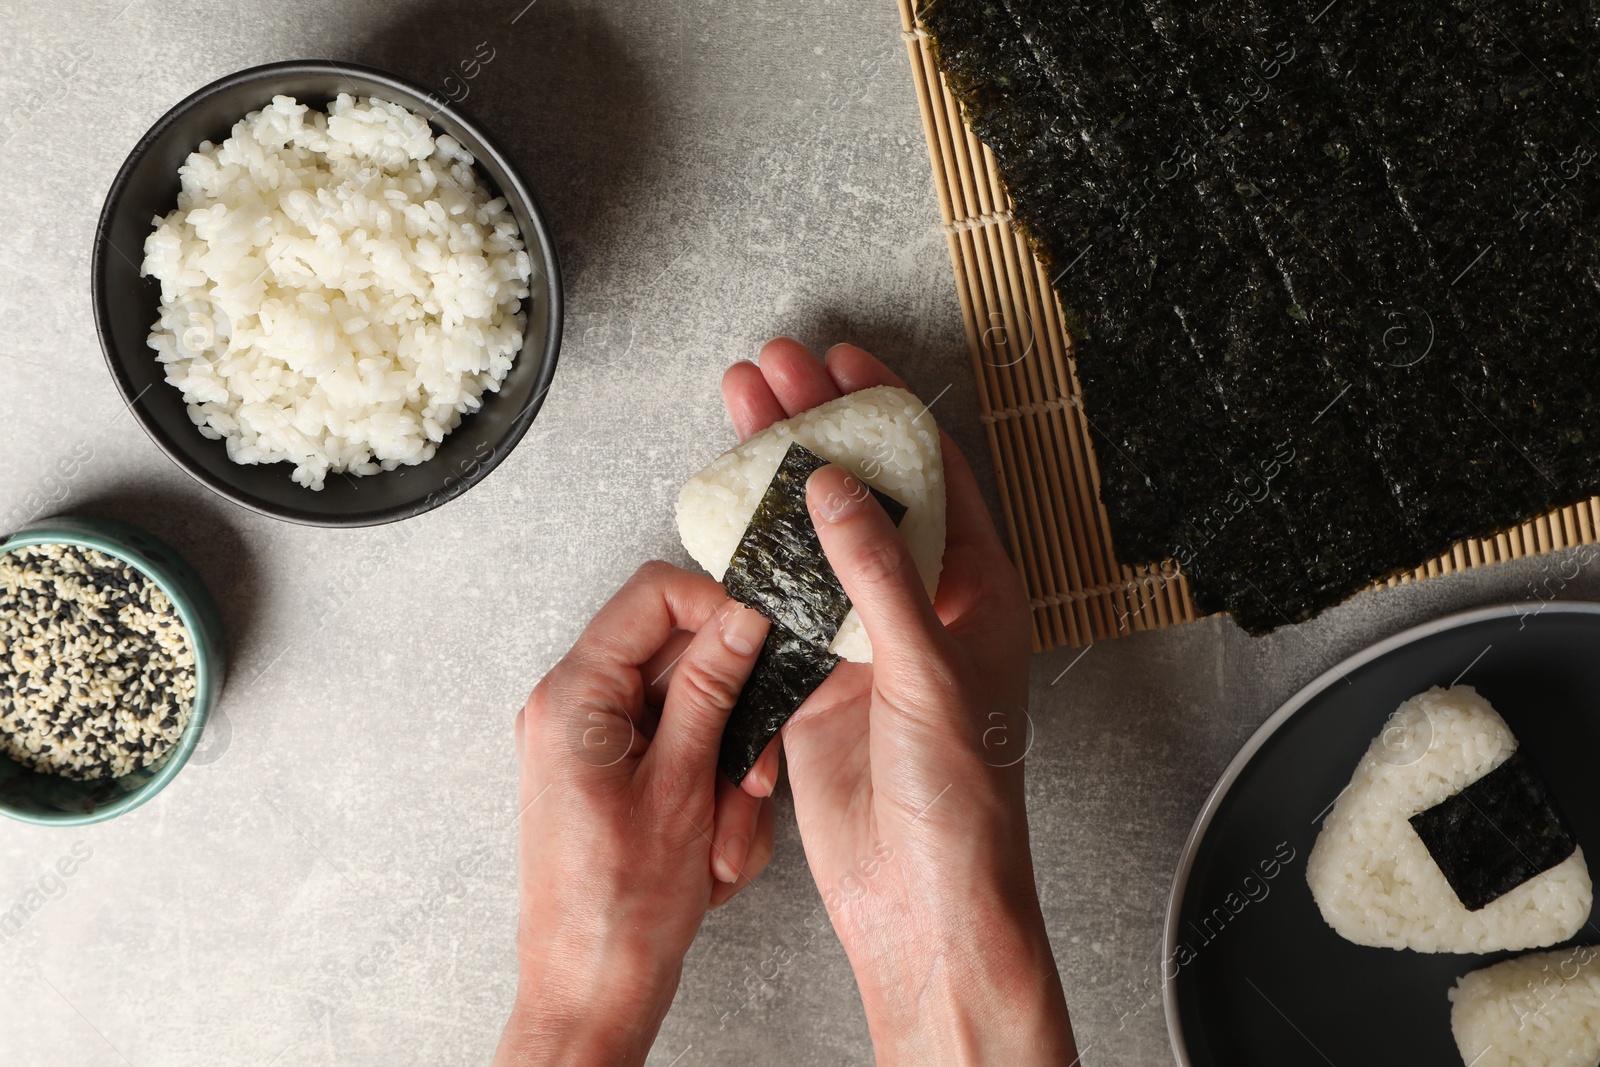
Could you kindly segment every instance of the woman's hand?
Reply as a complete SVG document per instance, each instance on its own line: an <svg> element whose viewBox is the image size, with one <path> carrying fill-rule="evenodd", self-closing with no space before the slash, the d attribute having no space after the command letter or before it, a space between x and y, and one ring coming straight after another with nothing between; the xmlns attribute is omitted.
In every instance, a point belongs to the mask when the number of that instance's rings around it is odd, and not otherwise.
<svg viewBox="0 0 1600 1067"><path fill-rule="evenodd" d="M948 500L947 544L937 598L930 604L909 552L889 518L856 480L834 466L817 471L808 486L808 504L828 558L867 629L874 651L874 664L842 663L784 728L782 740L808 862L860 986L879 1062L1065 1064L1076 1059L1063 994L1039 910L1028 842L1021 759L1027 743L1028 624L1025 597L967 464L946 435L943 448ZM739 363L726 373L722 391L740 437L858 388L902 384L887 368L858 347L837 345L822 364L796 342L779 338L763 348L760 366ZM746 789L764 796L777 778L776 742L746 778Z"/></svg>
<svg viewBox="0 0 1600 1067"><path fill-rule="evenodd" d="M728 599L717 582L658 562L644 565L591 622L572 649L540 682L515 722L520 766L520 861L522 902L518 938L520 973L516 1003L499 1045L495 1064L642 1064L676 990L684 957L708 909L723 903L764 869L772 854L771 802L736 788L716 771L719 742L727 716L755 661L769 624L759 614Z"/></svg>

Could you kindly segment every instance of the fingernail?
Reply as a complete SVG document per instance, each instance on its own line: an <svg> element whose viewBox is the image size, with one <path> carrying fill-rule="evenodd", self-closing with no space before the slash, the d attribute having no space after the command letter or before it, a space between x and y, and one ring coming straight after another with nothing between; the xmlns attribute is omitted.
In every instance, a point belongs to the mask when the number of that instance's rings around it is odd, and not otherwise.
<svg viewBox="0 0 1600 1067"><path fill-rule="evenodd" d="M715 851L713 857L713 868L716 878L720 881L727 883L735 882L747 857L749 842L748 836L744 834L736 834L728 838L721 848Z"/></svg>
<svg viewBox="0 0 1600 1067"><path fill-rule="evenodd" d="M811 510L814 521L835 523L851 517L859 511L870 496L865 485L852 475L846 475L838 489L829 490L815 501Z"/></svg>
<svg viewBox="0 0 1600 1067"><path fill-rule="evenodd" d="M754 655L759 649L767 631L767 621L757 611L739 605L723 619L720 630L724 645L737 655L746 656Z"/></svg>

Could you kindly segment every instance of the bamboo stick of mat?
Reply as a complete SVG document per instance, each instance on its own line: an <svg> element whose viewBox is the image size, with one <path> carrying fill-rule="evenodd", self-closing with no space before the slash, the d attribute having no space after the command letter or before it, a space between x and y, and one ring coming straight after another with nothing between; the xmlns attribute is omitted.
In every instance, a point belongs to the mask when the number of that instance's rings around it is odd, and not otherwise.
<svg viewBox="0 0 1600 1067"><path fill-rule="evenodd" d="M991 152L967 127L934 62L927 34L915 17L915 0L897 0L966 333L968 346L1012 555L1030 597L1034 650L1084 645L1130 632L1163 628L1197 618L1187 581L1174 561L1128 564L1117 557L1106 511L1100 501L1100 477L1066 323L1048 274L1012 223L1011 205ZM1577 545L1595 544L1600 533L1600 496L1487 538L1467 540L1411 571L1374 584L1389 587Z"/></svg>

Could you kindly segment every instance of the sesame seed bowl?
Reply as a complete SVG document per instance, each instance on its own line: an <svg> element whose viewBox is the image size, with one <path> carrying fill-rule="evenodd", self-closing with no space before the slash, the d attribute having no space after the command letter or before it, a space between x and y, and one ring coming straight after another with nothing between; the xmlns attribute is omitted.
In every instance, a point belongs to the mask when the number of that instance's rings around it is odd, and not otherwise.
<svg viewBox="0 0 1600 1067"><path fill-rule="evenodd" d="M201 579L169 546L135 526L104 518L57 517L29 525L0 541L0 813L25 822L48 825L79 825L106 820L140 805L161 790L180 770L195 747L224 682L225 648L219 611Z"/></svg>

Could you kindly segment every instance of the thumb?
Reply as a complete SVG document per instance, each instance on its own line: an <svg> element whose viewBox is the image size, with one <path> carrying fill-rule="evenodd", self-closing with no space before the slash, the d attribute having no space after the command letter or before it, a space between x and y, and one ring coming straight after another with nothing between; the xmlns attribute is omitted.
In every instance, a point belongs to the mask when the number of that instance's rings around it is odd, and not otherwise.
<svg viewBox="0 0 1600 1067"><path fill-rule="evenodd" d="M860 479L831 464L816 471L807 482L807 506L829 563L856 609L872 643L876 663L891 670L926 660L928 653L949 639L933 608L911 552L890 519Z"/></svg>

